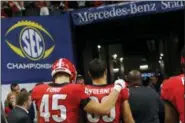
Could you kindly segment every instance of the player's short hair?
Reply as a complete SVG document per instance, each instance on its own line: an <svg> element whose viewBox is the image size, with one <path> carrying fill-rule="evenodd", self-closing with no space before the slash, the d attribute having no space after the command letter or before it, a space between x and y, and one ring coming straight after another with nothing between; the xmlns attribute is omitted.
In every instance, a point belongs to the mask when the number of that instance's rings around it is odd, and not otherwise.
<svg viewBox="0 0 185 123"><path fill-rule="evenodd" d="M89 64L89 70L88 70L90 75L92 79L97 79L103 77L104 74L106 70L106 64L102 61L99 59L96 59L92 60Z"/></svg>
<svg viewBox="0 0 185 123"><path fill-rule="evenodd" d="M10 86L11 91L13 91L13 88L19 85L17 84L19 83L12 83Z"/></svg>
<svg viewBox="0 0 185 123"><path fill-rule="evenodd" d="M25 102L29 100L29 96L31 96L29 92L21 92L23 93L19 93L16 98L16 104L19 106L23 106Z"/></svg>

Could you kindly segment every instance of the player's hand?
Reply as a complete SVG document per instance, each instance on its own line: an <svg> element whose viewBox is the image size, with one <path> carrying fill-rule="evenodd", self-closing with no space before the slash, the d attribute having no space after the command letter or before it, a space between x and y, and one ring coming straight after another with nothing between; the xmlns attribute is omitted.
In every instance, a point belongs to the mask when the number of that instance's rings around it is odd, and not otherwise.
<svg viewBox="0 0 185 123"><path fill-rule="evenodd" d="M126 87L125 81L123 79L119 79L115 81L114 85L114 89L118 91L119 92L124 88Z"/></svg>

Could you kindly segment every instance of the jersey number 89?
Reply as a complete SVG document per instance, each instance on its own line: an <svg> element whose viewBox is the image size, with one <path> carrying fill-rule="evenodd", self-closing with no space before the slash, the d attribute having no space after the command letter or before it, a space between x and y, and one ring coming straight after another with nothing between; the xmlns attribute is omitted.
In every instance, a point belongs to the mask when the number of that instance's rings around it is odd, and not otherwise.
<svg viewBox="0 0 185 123"><path fill-rule="evenodd" d="M62 94L56 94L52 96L52 104L51 106L52 110L60 110L60 116L56 115L53 115L51 116L49 110L49 96L50 95L47 94L43 95L42 100L40 107L40 116L44 118L45 122L50 122L49 119L51 117L52 117L52 119L56 122L64 122L62 121L66 120L66 107L63 105L59 105L58 102L60 100L65 100L67 96L68 95Z"/></svg>
<svg viewBox="0 0 185 123"><path fill-rule="evenodd" d="M95 115L88 113L87 114L87 118L89 122L96 123L100 120L101 117L103 121L106 122L113 122L116 116L115 110L115 106L111 109L109 117L108 115L107 115L100 117L102 116ZM99 102L98 98L93 96L90 97L90 98L95 101L98 102ZM102 98L101 102L102 102L108 97L106 96Z"/></svg>

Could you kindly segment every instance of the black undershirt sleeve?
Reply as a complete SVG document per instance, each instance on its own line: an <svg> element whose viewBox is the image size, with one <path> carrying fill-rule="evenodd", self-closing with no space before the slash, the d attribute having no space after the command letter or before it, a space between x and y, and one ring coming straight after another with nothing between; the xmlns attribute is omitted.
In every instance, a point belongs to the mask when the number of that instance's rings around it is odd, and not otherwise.
<svg viewBox="0 0 185 123"><path fill-rule="evenodd" d="M81 99L80 104L81 109L85 109L83 108L92 100L89 98L85 98L87 99Z"/></svg>

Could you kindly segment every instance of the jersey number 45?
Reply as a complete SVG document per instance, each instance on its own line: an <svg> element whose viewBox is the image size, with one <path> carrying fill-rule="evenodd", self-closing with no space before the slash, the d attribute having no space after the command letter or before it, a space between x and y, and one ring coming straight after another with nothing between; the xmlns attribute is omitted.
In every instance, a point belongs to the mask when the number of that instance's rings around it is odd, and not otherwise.
<svg viewBox="0 0 185 123"><path fill-rule="evenodd" d="M43 94L42 100L39 111L40 111L40 116L44 118L45 122L51 122L49 121L51 116L52 118L55 122L64 122L62 121L66 120L66 107L63 105L59 105L58 102L60 100L65 100L67 96L68 95L62 94L56 94L52 96L52 102L51 109L54 110L60 110L60 116L56 115L52 115L52 117L49 111L49 96L50 95L46 94L44 96Z"/></svg>

